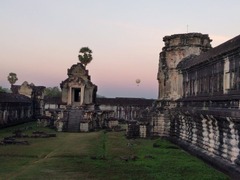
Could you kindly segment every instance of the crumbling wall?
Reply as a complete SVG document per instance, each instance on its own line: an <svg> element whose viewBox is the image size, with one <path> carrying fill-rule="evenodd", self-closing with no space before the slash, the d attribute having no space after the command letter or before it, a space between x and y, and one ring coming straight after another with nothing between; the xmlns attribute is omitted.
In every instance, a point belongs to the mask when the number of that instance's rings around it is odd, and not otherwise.
<svg viewBox="0 0 240 180"><path fill-rule="evenodd" d="M149 113L150 127L150 135L153 136L169 137L170 127L169 110L170 106L169 108L170 103L167 101L155 101L153 104L152 108Z"/></svg>

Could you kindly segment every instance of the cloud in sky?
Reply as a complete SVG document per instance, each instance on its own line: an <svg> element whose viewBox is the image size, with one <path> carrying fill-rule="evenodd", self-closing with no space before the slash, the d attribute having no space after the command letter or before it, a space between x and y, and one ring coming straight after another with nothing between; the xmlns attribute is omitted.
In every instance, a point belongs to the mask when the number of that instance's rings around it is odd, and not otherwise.
<svg viewBox="0 0 240 180"><path fill-rule="evenodd" d="M1 25L0 34L0 86L9 87L9 85L6 78L9 72L16 72L19 80L16 84L20 84L25 81L32 82L37 85L44 85L48 87L57 86L67 77L67 70L73 64L78 62L77 54L80 48L84 46L90 47L93 51L93 60L87 67L90 73L92 81L98 86L98 93L108 97L122 96L129 97L134 97L157 98L158 90L157 74L159 54L163 46L162 38L167 35L187 32L187 25L189 25L189 32L200 32L209 34L215 46L237 35L240 31L240 26L238 20L240 13L237 8L240 4L238 1L207 1L205 0L198 2L186 0L180 2L176 0L164 1L153 0L149 1L139 0L123 1L105 0L104 2L95 0L86 1L44 0L39 1L31 0L11 0L0 2L0 21ZM136 86L135 80L139 78L142 80L140 86Z"/></svg>

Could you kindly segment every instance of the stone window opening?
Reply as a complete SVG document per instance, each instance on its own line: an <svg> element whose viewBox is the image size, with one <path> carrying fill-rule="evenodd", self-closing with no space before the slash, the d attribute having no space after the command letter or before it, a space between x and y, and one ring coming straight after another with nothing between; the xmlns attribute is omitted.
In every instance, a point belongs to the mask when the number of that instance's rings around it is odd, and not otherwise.
<svg viewBox="0 0 240 180"><path fill-rule="evenodd" d="M237 76L238 77L237 75L239 74L238 69L239 71L239 65L238 61L234 60L231 60L230 63L230 88L233 90L237 90L237 83L238 85L237 78L238 80Z"/></svg>
<svg viewBox="0 0 240 180"><path fill-rule="evenodd" d="M81 89L79 88L75 88L73 89L74 97L73 95L74 99L73 98L74 102L80 102Z"/></svg>
<svg viewBox="0 0 240 180"><path fill-rule="evenodd" d="M230 67L229 58L224 58L224 75L223 73L224 77L223 76L224 83L223 81L224 87L224 93L227 93L230 88Z"/></svg>

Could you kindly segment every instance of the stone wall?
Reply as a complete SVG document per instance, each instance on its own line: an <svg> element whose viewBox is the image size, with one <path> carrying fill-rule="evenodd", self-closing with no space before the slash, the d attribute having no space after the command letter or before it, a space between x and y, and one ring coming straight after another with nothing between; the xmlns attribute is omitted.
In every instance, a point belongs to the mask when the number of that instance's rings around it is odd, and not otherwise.
<svg viewBox="0 0 240 180"><path fill-rule="evenodd" d="M151 136L156 136L167 137L169 136L170 128L170 122L169 113L170 105L174 104L173 103L172 101L155 101L150 111L149 110L149 114L150 128L151 128L150 133Z"/></svg>
<svg viewBox="0 0 240 180"><path fill-rule="evenodd" d="M103 111L112 111L113 113L111 114L113 118L127 120L139 119L143 118L142 114L148 109L153 105L151 104L155 101L153 99L133 98L97 98L97 104L99 104L99 109Z"/></svg>
<svg viewBox="0 0 240 180"><path fill-rule="evenodd" d="M35 119L36 118L42 116L44 113L44 93L45 87L43 86L36 86L32 83L30 84L26 81L21 84L23 85L13 85L12 84L11 89L13 93L14 94L18 94L26 96L30 98L31 98L32 104L33 115Z"/></svg>
<svg viewBox="0 0 240 180"><path fill-rule="evenodd" d="M230 177L234 179L240 175L240 133L239 129L240 125L240 111L237 109L217 108L211 107L207 108L197 107L178 107L170 110L170 129L168 139L177 144L184 149L196 156L204 160L213 166L229 175Z"/></svg>
<svg viewBox="0 0 240 180"><path fill-rule="evenodd" d="M210 48L208 36L198 34L194 41L201 43L195 47L195 43L178 43L185 39L189 42L188 36L195 36L191 33L184 35L178 35L168 36L165 40L165 46L160 54L158 78L159 82L159 98L150 112L151 116L152 134L156 134L160 136L166 136L171 140L195 155L204 159L214 166L228 173L233 179L240 175L240 95L240 36L238 36L214 48ZM175 86L181 88L182 92L172 88ZM179 55L180 51L184 54L188 56ZM199 54L195 51L198 46ZM177 65L173 65L176 59ZM174 79L178 80L176 85ZM192 44L195 50L192 49ZM172 67L170 62L173 62ZM183 51L183 47L186 52Z"/></svg>
<svg viewBox="0 0 240 180"><path fill-rule="evenodd" d="M219 156L224 159L234 164L239 164L239 134L240 116L240 112L235 110L221 109L202 110L201 108L176 108L171 111L171 115L170 136L186 142L196 146L206 151L207 154L213 156Z"/></svg>
<svg viewBox="0 0 240 180"><path fill-rule="evenodd" d="M215 156L220 157L232 164L239 165L239 137L240 139L239 126L240 114L239 107L240 95L239 97L240 89L239 79L240 77L240 36L238 36L198 56L183 59L178 66L179 70L183 75L183 86L184 92L182 98L176 101L179 105L177 107L170 110L171 119L170 128L170 136L191 144L206 151L209 156Z"/></svg>

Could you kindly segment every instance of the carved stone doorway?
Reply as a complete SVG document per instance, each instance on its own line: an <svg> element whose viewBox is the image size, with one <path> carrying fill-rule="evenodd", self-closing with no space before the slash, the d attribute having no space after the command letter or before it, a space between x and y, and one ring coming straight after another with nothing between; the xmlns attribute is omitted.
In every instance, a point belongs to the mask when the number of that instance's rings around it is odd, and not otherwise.
<svg viewBox="0 0 240 180"><path fill-rule="evenodd" d="M81 100L81 88L72 88L72 105L75 106L80 106Z"/></svg>

